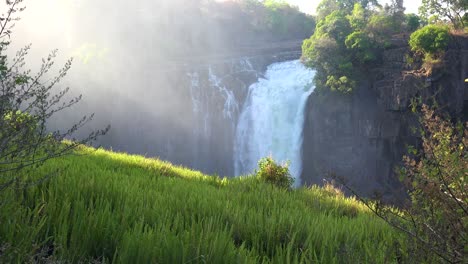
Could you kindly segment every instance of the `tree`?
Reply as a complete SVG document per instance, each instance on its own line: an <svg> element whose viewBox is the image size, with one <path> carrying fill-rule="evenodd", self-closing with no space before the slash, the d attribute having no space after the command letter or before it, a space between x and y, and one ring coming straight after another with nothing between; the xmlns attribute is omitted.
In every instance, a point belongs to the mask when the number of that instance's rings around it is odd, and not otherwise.
<svg viewBox="0 0 468 264"><path fill-rule="evenodd" d="M267 16L267 22L268 28L271 32L273 36L282 36L283 39L294 37L306 37L307 35L304 36L304 33L308 34L312 33L315 26L315 23L312 17L300 12L298 8L291 6L284 1L274 0L267 0L263 2L263 3Z"/></svg>
<svg viewBox="0 0 468 264"><path fill-rule="evenodd" d="M365 28L368 16L367 12L366 11L362 5L358 3L357 2L354 6L352 13L347 17L352 28L356 30L361 30Z"/></svg>
<svg viewBox="0 0 468 264"><path fill-rule="evenodd" d="M29 70L25 70L25 59L30 49L31 44L19 50L14 58L10 62L6 56L13 27L13 22L19 20L18 14L24 10L23 0L6 1L7 12L0 17L0 191L13 185L20 188L36 182L42 181L52 175L37 175L32 178L28 178L24 175L27 170L34 170L49 160L67 154L80 145L89 143L108 131L109 127L91 132L86 138L79 140L72 137L75 132L93 119L93 115L85 116L69 128L63 131L57 131L49 132L47 124L55 114L76 104L82 99L81 95L70 99L66 98L70 88L56 90L56 86L66 75L73 61L69 59L55 77L50 78L49 72L54 64L54 59L57 54L57 50L52 51L50 55L44 59L38 72L34 74ZM64 143L65 138L72 140Z"/></svg>
<svg viewBox="0 0 468 264"><path fill-rule="evenodd" d="M421 24L421 21L419 17L415 14L407 14L406 17L406 27L409 32L413 32L419 28Z"/></svg>
<svg viewBox="0 0 468 264"><path fill-rule="evenodd" d="M401 27L403 23L401 23L405 21L405 15L404 13L405 9L403 5L403 0L392 0L390 4L391 5L386 5L384 9L388 16L392 18L392 23L396 32L400 32L402 28Z"/></svg>
<svg viewBox="0 0 468 264"><path fill-rule="evenodd" d="M345 42L347 48L353 51L353 55L354 57L353 61L355 61L363 66L368 63L372 62L376 60L376 54L374 45L373 40L370 39L366 33L360 31L356 31L348 36Z"/></svg>
<svg viewBox="0 0 468 264"><path fill-rule="evenodd" d="M323 0L318 9L325 17L318 21L315 32L309 39L304 41L302 48L303 54L302 59L308 67L314 68L316 72L314 79L317 92L330 90L346 94L351 93L357 86L360 76L367 74L369 68L374 67L381 57L382 51L386 46L393 29L387 30L387 27L393 27L392 18L388 15L378 13L373 7L378 6L375 1L365 1ZM389 23L375 23L383 21L379 17L388 18ZM330 11L331 6L339 10Z"/></svg>
<svg viewBox="0 0 468 264"><path fill-rule="evenodd" d="M317 20L321 20L333 12L339 10L347 14L351 13L356 4L360 4L363 8L368 9L372 7L381 7L377 0L322 0L317 7Z"/></svg>
<svg viewBox="0 0 468 264"><path fill-rule="evenodd" d="M455 28L462 28L466 26L465 22L463 18L468 8L468 0L422 0L422 3L419 9L419 12L421 16L427 19L432 16L434 16L449 19Z"/></svg>
<svg viewBox="0 0 468 264"><path fill-rule="evenodd" d="M354 88L356 83L349 77L354 72L350 54L347 50L345 43L346 38L353 31L345 13L339 11L335 11L318 23L314 35L309 39L304 41L302 48L303 52L302 58L306 65L315 69L317 73L314 78L317 91L324 91L328 89L334 91L338 91L344 93L350 93ZM346 82L338 81L341 80L346 80Z"/></svg>
<svg viewBox="0 0 468 264"><path fill-rule="evenodd" d="M390 4L390 5L387 6L388 11L390 15L400 14L404 14L405 9L404 7L403 0L392 0Z"/></svg>

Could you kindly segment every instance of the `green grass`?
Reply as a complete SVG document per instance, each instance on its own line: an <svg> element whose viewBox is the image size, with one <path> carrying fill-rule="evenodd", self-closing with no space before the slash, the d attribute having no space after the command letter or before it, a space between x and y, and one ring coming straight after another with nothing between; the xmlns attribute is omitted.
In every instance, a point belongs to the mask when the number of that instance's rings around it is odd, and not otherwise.
<svg viewBox="0 0 468 264"><path fill-rule="evenodd" d="M59 175L40 185L23 190L10 189L0 194L0 246L5 245L0 261L16 263L39 260L38 253L51 259L77 263L95 261L122 263L390 263L395 262L394 242L398 237L387 225L368 212L364 206L352 198L347 198L317 187L299 189L292 191L283 190L249 177L222 179L153 159L82 147L76 154L53 160L39 169L41 174L51 173L58 168L64 168Z"/></svg>

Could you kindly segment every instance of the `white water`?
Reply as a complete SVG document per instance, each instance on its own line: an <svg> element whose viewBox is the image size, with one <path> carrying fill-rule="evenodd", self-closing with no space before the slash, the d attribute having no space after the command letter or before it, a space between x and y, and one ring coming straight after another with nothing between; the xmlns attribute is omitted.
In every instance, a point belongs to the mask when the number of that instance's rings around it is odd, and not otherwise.
<svg viewBox="0 0 468 264"><path fill-rule="evenodd" d="M236 175L242 175L254 172L258 161L261 157L271 156L278 162L290 161L290 171L295 180L295 186L300 185L300 175L302 171L302 162L301 155L303 138L302 134L304 122L304 111L307 99L314 88L311 82L313 78L314 72L306 68L298 61L290 61L269 65L265 77L249 87L249 93L238 121L234 146L235 170Z"/></svg>

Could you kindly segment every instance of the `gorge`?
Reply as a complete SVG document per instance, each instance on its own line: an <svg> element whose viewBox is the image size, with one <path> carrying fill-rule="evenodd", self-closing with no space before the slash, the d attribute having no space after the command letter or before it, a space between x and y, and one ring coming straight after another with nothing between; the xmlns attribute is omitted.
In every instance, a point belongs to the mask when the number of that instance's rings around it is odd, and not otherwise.
<svg viewBox="0 0 468 264"><path fill-rule="evenodd" d="M417 121L410 110L411 97L431 93L443 86L443 91L439 95L455 115L461 116L466 108L466 90L463 81L467 74L468 57L466 53L467 40L462 38L452 44L445 63L449 68L440 72L438 79L428 79L409 70L405 57L409 51L406 42L395 40L394 45L386 51L384 66L369 74L369 78L353 96L337 96L322 98L312 93L313 87L312 82L313 72L304 68L298 60L300 54L298 44L285 50L277 49L268 54L211 62L201 66L183 69L184 73L178 73L177 82L183 83L178 93L184 94L185 101L178 104L177 109L185 105L184 123L191 125L188 133L181 137L176 128L170 129L158 139L151 137L140 137L130 148L118 145L129 135L122 134L121 140L115 136L123 131L118 126L111 134L117 140L106 143L116 149L156 156L206 172L226 176L241 175L253 172L259 158L271 155L281 162L289 160L292 173L297 179L296 184L319 184L332 173L347 177L355 187L367 195L378 189L385 193L392 193L399 187L394 168L400 165L407 146L418 142L418 136L411 132ZM155 125L154 130L158 134L167 125ZM144 124L132 124L131 127L138 127ZM152 124L158 124L153 118Z"/></svg>
<svg viewBox="0 0 468 264"><path fill-rule="evenodd" d="M152 116L154 111L123 112L115 115L110 121L113 127L108 136L103 138L100 143L104 146L116 150L155 156L208 173L229 176L251 174L256 167L259 158L272 154L277 159L282 161L291 160L291 167L295 176L299 179L301 164L302 128L306 101L313 89L312 82L313 72L305 67L298 61L300 54L300 42L281 44L281 49L270 50L264 49L257 55L210 59L205 62L182 65L165 72L151 87L164 86L173 87L171 92L177 94L177 100L170 100L170 104L165 104L167 95L162 96L156 87L154 93L147 91L147 97L135 99L137 105L143 105L148 96L162 102L155 105L163 105L163 112L169 114L160 118ZM128 105L134 103L118 94L118 104ZM129 107L114 107L120 109L132 109ZM150 109L159 106L145 106ZM102 113L107 111L95 110Z"/></svg>
<svg viewBox="0 0 468 264"><path fill-rule="evenodd" d="M305 14L290 0L155 0L126 1L104 0L10 0L3 3L6 13L0 14L0 140L0 263L381 263L465 263L468 210L467 182L468 150L468 3L464 0L422 0L418 15L405 13L406 0L321 0L313 14ZM440 10L439 2L446 3L449 10Z"/></svg>
<svg viewBox="0 0 468 264"><path fill-rule="evenodd" d="M113 128L99 143L106 148L160 158L208 173L228 177L252 173L261 157L271 155L280 162L289 161L292 174L297 178L296 184L319 184L332 173L348 178L357 189L369 195L377 189L391 196L399 186L394 169L400 165L407 146L417 144L419 138L412 131L416 121L410 110L411 99L418 95L431 94L437 89L445 87L439 95L455 115L461 116L466 108L466 90L463 81L468 71L467 40L462 38L452 44L445 63L450 66L429 82L426 77L410 72L405 57L409 51L405 41L397 41L387 50L382 68L369 73L369 77L352 96L336 95L325 99L313 93L312 72L300 64L300 41L281 43L247 53L198 59L191 63L167 65L165 70L142 73L130 72L129 76L135 74L144 80L152 75L152 81L136 86L133 92L144 96L133 97L126 94L107 94L108 104L88 99L87 110L99 113L99 119L108 120ZM120 85L128 86L134 79L125 80L125 76L120 76Z"/></svg>

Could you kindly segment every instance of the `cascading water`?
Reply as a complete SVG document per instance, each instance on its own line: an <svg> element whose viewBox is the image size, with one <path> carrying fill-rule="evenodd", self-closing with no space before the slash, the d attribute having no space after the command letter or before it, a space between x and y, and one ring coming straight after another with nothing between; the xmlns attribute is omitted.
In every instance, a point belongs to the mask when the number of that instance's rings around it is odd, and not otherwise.
<svg viewBox="0 0 468 264"><path fill-rule="evenodd" d="M234 149L235 175L251 174L256 167L259 159L266 156L271 156L278 162L290 161L290 171L295 180L295 186L300 185L300 175L302 170L301 157L302 135L304 120L304 111L307 99L314 88L311 82L313 78L314 72L302 65L299 60L272 64L268 67L265 77L249 87L248 99L245 103L238 121Z"/></svg>

